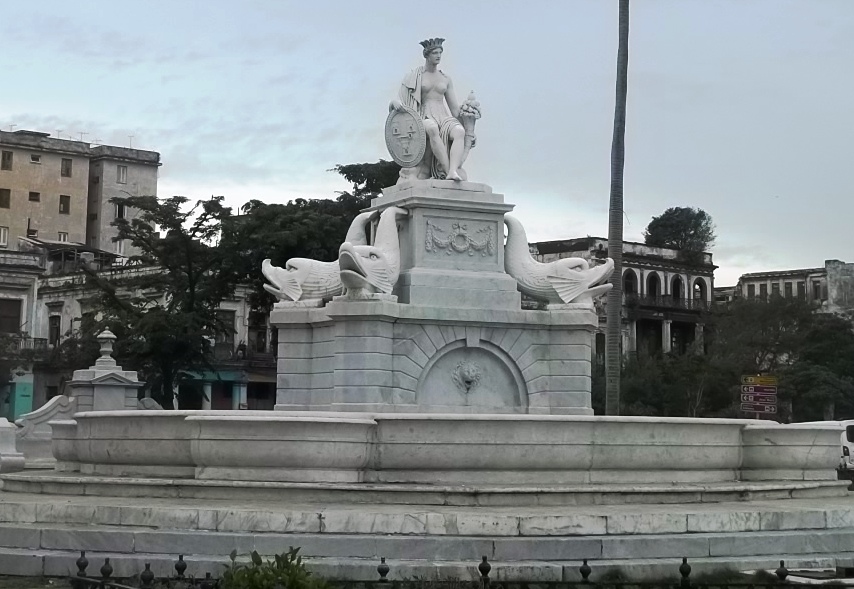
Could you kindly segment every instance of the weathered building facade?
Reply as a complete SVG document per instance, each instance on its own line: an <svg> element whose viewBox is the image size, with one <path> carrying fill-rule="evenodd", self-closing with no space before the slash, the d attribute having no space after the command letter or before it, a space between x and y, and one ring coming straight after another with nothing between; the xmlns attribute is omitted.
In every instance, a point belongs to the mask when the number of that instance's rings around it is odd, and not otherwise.
<svg viewBox="0 0 854 589"><path fill-rule="evenodd" d="M705 326L705 315L713 301L715 267L711 253L703 253L696 259L686 259L679 250L654 247L634 242L623 242L623 335L622 348L625 354L648 354L686 351L693 345L702 345ZM547 262L560 258L579 257L590 260L607 258L607 239L594 237L576 239L530 243L531 252L538 261ZM600 313L600 331L597 335L597 354L604 354L605 298Z"/></svg>

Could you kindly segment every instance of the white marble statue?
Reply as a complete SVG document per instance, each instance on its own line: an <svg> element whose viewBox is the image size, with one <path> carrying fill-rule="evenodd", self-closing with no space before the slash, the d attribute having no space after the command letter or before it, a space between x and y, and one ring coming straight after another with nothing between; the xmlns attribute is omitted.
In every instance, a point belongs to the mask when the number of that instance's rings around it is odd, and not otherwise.
<svg viewBox="0 0 854 589"><path fill-rule="evenodd" d="M608 257L603 264L592 267L582 258L565 258L546 263L539 262L531 256L525 231L520 221L511 215L505 213L504 220L508 230L504 259L506 272L515 279L521 292L535 299L551 303L587 302L607 292L613 285L605 282L613 272L614 266L613 261Z"/></svg>
<svg viewBox="0 0 854 589"><path fill-rule="evenodd" d="M280 300L287 301L295 301L313 299L331 300L335 296L342 294L344 288L341 282L338 261L326 262L302 258L292 258L287 261L285 268L274 266L268 258L262 262L262 273L271 284L265 284L264 288ZM365 227L376 214L376 210L358 214L349 227L345 241L357 245L367 245Z"/></svg>
<svg viewBox="0 0 854 589"><path fill-rule="evenodd" d="M413 178L424 179L429 178L448 179L456 181L468 180L466 173L462 166L471 148L475 146L474 121L481 116L480 105L472 92L462 104L458 101L452 79L438 68L443 52L443 38L432 38L421 42L425 64L409 72L402 80L398 95L389 104L390 116L386 128L387 144L393 157L403 166L399 181ZM407 111L420 121L421 127L407 123ZM403 116L393 125L395 113ZM408 129L401 129L401 122L409 124ZM412 141L418 143L413 147L409 146ZM406 156L416 154L412 160Z"/></svg>
<svg viewBox="0 0 854 589"><path fill-rule="evenodd" d="M388 207L381 213L372 245L356 244L344 241L339 250L340 278L348 298L364 298L376 293L391 294L400 272L400 249L397 225L397 219L408 214L406 210L396 207Z"/></svg>

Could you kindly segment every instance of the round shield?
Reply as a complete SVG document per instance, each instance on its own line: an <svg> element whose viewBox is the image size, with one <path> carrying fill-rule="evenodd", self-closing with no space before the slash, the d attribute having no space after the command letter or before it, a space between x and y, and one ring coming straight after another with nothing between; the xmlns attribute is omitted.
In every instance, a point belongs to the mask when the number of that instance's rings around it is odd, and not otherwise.
<svg viewBox="0 0 854 589"><path fill-rule="evenodd" d="M423 158L426 148L426 132L420 116L416 111L405 106L403 111L392 110L389 114L385 126L385 137L388 150L394 161L404 168L416 167Z"/></svg>

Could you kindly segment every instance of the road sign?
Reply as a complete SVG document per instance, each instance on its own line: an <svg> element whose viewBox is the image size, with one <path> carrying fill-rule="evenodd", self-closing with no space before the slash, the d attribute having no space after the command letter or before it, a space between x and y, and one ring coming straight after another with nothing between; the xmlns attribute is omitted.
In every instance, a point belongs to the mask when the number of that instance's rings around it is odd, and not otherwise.
<svg viewBox="0 0 854 589"><path fill-rule="evenodd" d="M746 385L776 386L778 384L777 377L772 376L752 375L743 375L741 378L741 385Z"/></svg>
<svg viewBox="0 0 854 589"><path fill-rule="evenodd" d="M741 411L754 413L775 414L777 413L777 408L775 404L744 403L741 403Z"/></svg>
<svg viewBox="0 0 854 589"><path fill-rule="evenodd" d="M758 394L764 394L777 395L777 386L759 385L741 385L741 393Z"/></svg>
<svg viewBox="0 0 854 589"><path fill-rule="evenodd" d="M776 405L777 399L775 395L748 394L742 393L741 396L741 403L754 403L772 405Z"/></svg>

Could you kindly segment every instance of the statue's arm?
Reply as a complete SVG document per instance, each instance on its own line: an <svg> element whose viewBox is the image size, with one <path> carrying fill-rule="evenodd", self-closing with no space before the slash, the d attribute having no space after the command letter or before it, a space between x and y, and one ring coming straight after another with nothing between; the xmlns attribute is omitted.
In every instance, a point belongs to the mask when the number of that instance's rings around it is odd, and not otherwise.
<svg viewBox="0 0 854 589"><path fill-rule="evenodd" d="M454 89L453 83L450 77L448 77L448 86L445 95L446 100L451 113L455 118L459 119L460 111L460 104L456 96Z"/></svg>

